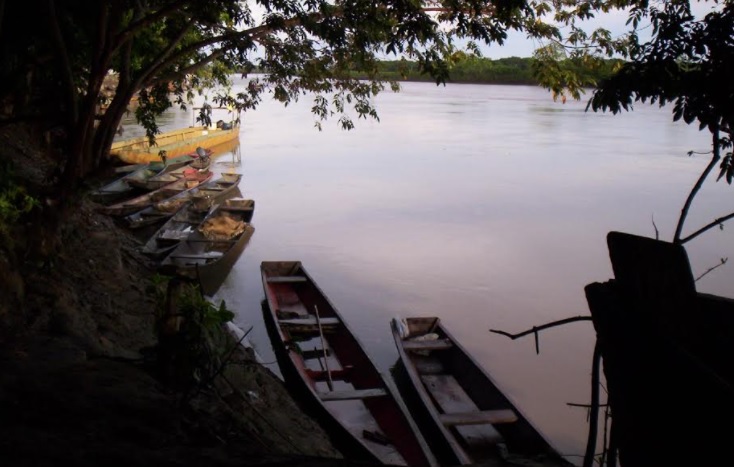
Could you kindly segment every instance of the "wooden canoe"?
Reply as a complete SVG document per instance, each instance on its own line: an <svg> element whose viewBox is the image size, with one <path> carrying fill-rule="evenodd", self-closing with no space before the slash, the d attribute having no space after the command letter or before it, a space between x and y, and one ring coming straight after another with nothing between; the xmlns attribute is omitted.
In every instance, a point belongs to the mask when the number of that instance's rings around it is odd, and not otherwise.
<svg viewBox="0 0 734 467"><path fill-rule="evenodd" d="M193 152L198 146L207 149L224 144L239 138L239 125L226 131L218 128L213 129L199 126L173 130L156 135L156 145L151 147L146 136L139 137L127 140L119 141L113 143L110 150L110 156L128 164L136 164L157 161L161 160L160 153L164 151L168 159Z"/></svg>
<svg viewBox="0 0 734 467"><path fill-rule="evenodd" d="M559 455L485 372L443 326L440 319L433 317L395 319L390 323L399 355L399 361L395 369L398 385L422 430L442 463L447 465L490 464L512 460L520 465L545 466L573 466Z"/></svg>
<svg viewBox="0 0 734 467"><path fill-rule="evenodd" d="M287 385L295 397L305 405L333 436L334 440L346 456L393 465L437 465L434 457L393 386L377 368L333 305L298 261L261 262L261 273L267 306L264 311L271 340Z"/></svg>
<svg viewBox="0 0 734 467"><path fill-rule="evenodd" d="M117 216L121 217L144 209L155 203L158 203L170 199L178 194L192 189L212 178L213 172L199 172L194 169L192 173L187 174L160 188L143 194L137 197L101 208L99 211L112 216Z"/></svg>
<svg viewBox="0 0 734 467"><path fill-rule="evenodd" d="M210 180L191 189L182 192L166 200L152 204L142 210L130 214L123 219L130 229L139 229L143 227L161 223L168 220L181 209L186 208L194 218L198 218L200 223L212 206L232 197L235 191L241 196L238 186L243 175L234 173L224 174L214 180ZM184 215L182 217L192 217Z"/></svg>
<svg viewBox="0 0 734 467"><path fill-rule="evenodd" d="M203 295L211 296L217 291L246 246L254 232L254 227L247 221L253 217L254 201L250 199L231 198L220 204L214 206L199 226L185 239L180 241L176 248L161 261L159 268L160 272L167 275L174 275L199 281Z"/></svg>
<svg viewBox="0 0 734 467"><path fill-rule="evenodd" d="M212 206L226 201L232 198L240 198L242 194L236 182L222 178L206 183L190 191L191 197L172 215L167 212L159 210L155 205L125 218L138 225L152 223L151 219L167 219L163 225L148 239L141 249L142 253L153 258L160 259L169 253L183 240L187 239L192 232L202 223ZM254 211L250 211L250 215L243 218L244 222L250 222ZM134 215L138 219L132 219Z"/></svg>
<svg viewBox="0 0 734 467"><path fill-rule="evenodd" d="M136 179L129 182L132 186L143 190L153 191L177 180L184 176L188 176L188 178L196 178L192 175L194 170L201 172L208 172L210 164L209 152L204 159L195 153L176 159L175 162L171 163L163 170L151 177L144 179Z"/></svg>
<svg viewBox="0 0 734 467"><path fill-rule="evenodd" d="M179 168L192 162L194 159L187 155L176 159L165 164L161 162L153 162L136 166L137 168L126 173L115 180L91 192L90 195L94 201L104 204L109 204L133 195L143 190L139 187L144 186L146 181L151 178Z"/></svg>

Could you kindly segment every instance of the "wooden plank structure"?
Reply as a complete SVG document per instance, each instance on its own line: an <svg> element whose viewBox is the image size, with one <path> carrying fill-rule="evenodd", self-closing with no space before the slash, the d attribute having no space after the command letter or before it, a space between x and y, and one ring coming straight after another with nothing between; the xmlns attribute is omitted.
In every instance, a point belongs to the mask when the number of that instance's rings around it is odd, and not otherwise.
<svg viewBox="0 0 734 467"><path fill-rule="evenodd" d="M734 411L734 299L698 293L686 250L680 245L619 232L610 232L606 237L615 278L605 283L593 283L586 286L585 291L600 347L612 416L611 439L618 449L620 464L626 467L658 465L718 465L731 456L730 448L734 433L731 417Z"/></svg>
<svg viewBox="0 0 734 467"><path fill-rule="evenodd" d="M550 445L536 428L530 423L490 377L449 333L436 316L393 320L392 329L399 355L395 376L413 414L443 465L500 464L511 459L519 465L571 466Z"/></svg>
<svg viewBox="0 0 734 467"><path fill-rule="evenodd" d="M432 466L438 464L393 386L379 371L336 309L298 261L266 261L261 264L262 282L266 297L263 308L268 331L287 385L294 396L331 433L335 443L347 457L392 465Z"/></svg>

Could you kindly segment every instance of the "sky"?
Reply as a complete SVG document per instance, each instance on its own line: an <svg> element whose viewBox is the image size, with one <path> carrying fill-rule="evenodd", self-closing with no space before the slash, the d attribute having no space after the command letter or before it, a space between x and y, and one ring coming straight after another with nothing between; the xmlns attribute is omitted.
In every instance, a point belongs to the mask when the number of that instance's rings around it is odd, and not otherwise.
<svg viewBox="0 0 734 467"><path fill-rule="evenodd" d="M506 42L502 46L494 44L490 46L480 46L483 56L494 59L510 57L514 56L519 57L531 57L535 48L542 45L537 42L527 38L525 34L513 31L509 34ZM630 28L625 24L628 18L627 11L615 11L608 13L599 13L595 19L585 22L590 29L593 28L603 27L611 32L613 37L620 36ZM721 7L712 1L693 1L691 5L694 16L701 18L710 11L715 8ZM640 33L641 39L645 38L645 31Z"/></svg>
<svg viewBox="0 0 734 467"><path fill-rule="evenodd" d="M484 57L495 59L510 57L531 57L535 49L543 45L534 40L528 38L525 33L513 31L508 34L508 38L503 45L493 44L489 46L480 44L480 49ZM628 11L614 11L607 13L597 13L595 18L584 22L589 30L601 27L609 30L614 38L623 34L630 28L625 24L628 18ZM695 17L702 17L714 8L721 8L721 5L711 0L691 0L691 6ZM254 18L262 18L265 11L260 4L250 3ZM646 38L644 29L639 33L641 41ZM391 55L385 59L394 59ZM639 27L643 28L647 25L643 24Z"/></svg>

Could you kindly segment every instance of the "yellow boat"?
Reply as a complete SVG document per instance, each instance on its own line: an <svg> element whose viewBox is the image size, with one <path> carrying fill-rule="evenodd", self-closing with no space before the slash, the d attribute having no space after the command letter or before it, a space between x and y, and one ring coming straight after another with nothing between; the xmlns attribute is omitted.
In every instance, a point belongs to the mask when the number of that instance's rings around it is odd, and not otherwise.
<svg viewBox="0 0 734 467"><path fill-rule="evenodd" d="M146 136L112 143L109 156L115 158L126 164L136 164L161 161L160 152L164 151L168 160L193 152L198 146L206 149L232 142L239 138L239 125L230 129L212 128L200 126L174 130L158 134L156 138L156 145L151 147Z"/></svg>

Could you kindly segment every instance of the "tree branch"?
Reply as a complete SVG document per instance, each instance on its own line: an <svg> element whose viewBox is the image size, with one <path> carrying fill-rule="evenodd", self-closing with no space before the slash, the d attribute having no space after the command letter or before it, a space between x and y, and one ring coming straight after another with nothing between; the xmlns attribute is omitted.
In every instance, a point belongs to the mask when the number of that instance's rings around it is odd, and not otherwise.
<svg viewBox="0 0 734 467"><path fill-rule="evenodd" d="M683 207L679 219L673 241L673 243L678 244L685 243L681 239L681 237L683 226L693 200L697 194L708 176L720 158L719 137L719 131L718 127L712 132L713 144L713 155L711 160L704 170L689 194ZM692 237L690 235L688 239L689 241Z"/></svg>
<svg viewBox="0 0 734 467"><path fill-rule="evenodd" d="M589 321L593 319L589 316L576 316L552 322L539 326L535 326L528 330L516 334L512 334L499 330L490 329L491 332L503 335L513 340L532 334L535 336L536 353L539 353L539 345L538 332L550 328L577 321Z"/></svg>
<svg viewBox="0 0 734 467"><path fill-rule="evenodd" d="M721 225L725 222L733 218L734 218L734 212L727 215L716 219L715 220L686 237L680 240L680 243L683 244L695 238L706 231L714 227Z"/></svg>
<svg viewBox="0 0 734 467"><path fill-rule="evenodd" d="M696 282L711 272L719 267L723 266L728 261L728 257L726 258L722 258L720 259L720 263L708 269L703 273L700 276L696 277L695 282Z"/></svg>
<svg viewBox="0 0 734 467"><path fill-rule="evenodd" d="M168 63L170 63L170 56L173 51L183 39L186 34L194 24L195 20L191 19L181 30L176 38L171 41L166 49L161 52L149 65L146 69L141 72L134 85L135 90L142 88L150 76L155 73Z"/></svg>
<svg viewBox="0 0 734 467"><path fill-rule="evenodd" d="M114 40L114 45L112 49L113 54L116 51L136 33L140 30L159 20L164 18L174 13L178 13L182 7L190 3L190 0L177 0L157 11L132 22L128 27L117 35Z"/></svg>
<svg viewBox="0 0 734 467"><path fill-rule="evenodd" d="M219 49L208 56L204 59L183 69L162 76L148 83L152 85L160 84L166 82L171 81L177 78L183 78L185 75L193 73L215 60L225 53L225 49Z"/></svg>
<svg viewBox="0 0 734 467"><path fill-rule="evenodd" d="M65 90L65 97L70 124L74 125L78 122L77 93L73 80L73 74L67 48L58 22L56 9L54 0L47 0L46 4L52 41L55 45L59 57ZM0 13L0 20L2 16Z"/></svg>
<svg viewBox="0 0 734 467"><path fill-rule="evenodd" d="M572 322L581 321L589 321L593 319L589 316L576 316L544 324L545 325L535 326L530 329L516 334L512 334L501 330L490 329L490 333L491 332L503 335L513 340L523 337L527 335L532 334L545 329L555 327Z"/></svg>

